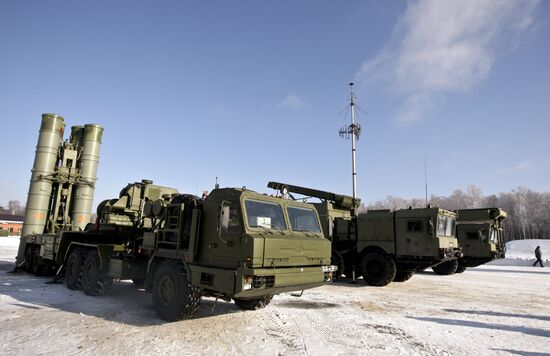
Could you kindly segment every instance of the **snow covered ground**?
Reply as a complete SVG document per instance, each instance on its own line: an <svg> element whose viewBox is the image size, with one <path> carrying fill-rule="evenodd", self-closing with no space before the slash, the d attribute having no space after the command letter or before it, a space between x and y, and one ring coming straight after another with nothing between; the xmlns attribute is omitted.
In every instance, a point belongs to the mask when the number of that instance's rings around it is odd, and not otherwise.
<svg viewBox="0 0 550 356"><path fill-rule="evenodd" d="M544 240L534 239L532 240L518 240L506 242L506 258L493 261L488 264L493 265L522 266L532 266L535 261L534 251L537 246L541 246L543 265L550 265L550 240Z"/></svg>
<svg viewBox="0 0 550 356"><path fill-rule="evenodd" d="M116 283L109 295L101 298L88 297L81 292L68 290L63 284L44 284L49 280L22 273L10 274L18 244L17 238L0 238L0 355L75 354L173 354L326 355L550 355L550 268L484 265L453 276L439 276L429 272L419 273L406 283L393 283L383 288L370 287L363 284L335 283L307 291L300 299L286 294L277 296L267 308L251 312L240 311L234 304L205 299L194 319L175 323L162 322L156 315L149 295L126 282ZM516 250L532 251L534 247L517 247L514 242L509 248L509 256ZM550 247L540 244L544 256L550 256Z"/></svg>

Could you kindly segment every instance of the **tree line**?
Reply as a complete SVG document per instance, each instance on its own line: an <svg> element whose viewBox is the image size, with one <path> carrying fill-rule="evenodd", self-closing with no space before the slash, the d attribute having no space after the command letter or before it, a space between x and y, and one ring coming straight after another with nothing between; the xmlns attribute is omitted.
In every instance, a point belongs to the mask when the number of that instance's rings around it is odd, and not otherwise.
<svg viewBox="0 0 550 356"><path fill-rule="evenodd" d="M16 200L13 200L8 202L8 206L6 207L0 206L0 214L17 215L24 215L24 207L21 206L20 201Z"/></svg>
<svg viewBox="0 0 550 356"><path fill-rule="evenodd" d="M507 241L521 239L550 239L550 192L536 192L524 187L519 187L509 192L505 192L494 195L484 196L480 188L472 184L464 191L460 189L455 190L450 196L441 196L431 195L428 204L450 210L497 207L502 209L509 214L504 221L504 233ZM405 199L389 195L384 199L371 203L366 206L362 205L362 209L402 209L410 207L416 208L425 207L426 203L425 199Z"/></svg>

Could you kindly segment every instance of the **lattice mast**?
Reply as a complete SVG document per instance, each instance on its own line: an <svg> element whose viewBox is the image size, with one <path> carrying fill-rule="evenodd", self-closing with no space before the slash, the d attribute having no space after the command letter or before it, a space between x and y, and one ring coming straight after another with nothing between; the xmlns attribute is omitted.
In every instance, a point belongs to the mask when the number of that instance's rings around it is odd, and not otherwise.
<svg viewBox="0 0 550 356"><path fill-rule="evenodd" d="M355 202L357 200L356 175L357 177L356 166L356 140L358 140L361 132L361 126L355 122L355 94L353 88L354 83L349 83L350 88L349 103L349 109L351 113L351 124L343 127L339 131L340 137L347 139L351 138L352 148L352 196Z"/></svg>

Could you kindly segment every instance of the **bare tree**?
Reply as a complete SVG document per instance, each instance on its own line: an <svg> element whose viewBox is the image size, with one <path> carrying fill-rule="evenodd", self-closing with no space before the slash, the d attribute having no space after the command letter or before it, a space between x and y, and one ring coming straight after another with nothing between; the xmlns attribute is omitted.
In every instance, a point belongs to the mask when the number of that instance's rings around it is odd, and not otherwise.
<svg viewBox="0 0 550 356"><path fill-rule="evenodd" d="M16 200L13 200L8 202L8 209L11 215L21 215L22 213L22 211L20 201Z"/></svg>

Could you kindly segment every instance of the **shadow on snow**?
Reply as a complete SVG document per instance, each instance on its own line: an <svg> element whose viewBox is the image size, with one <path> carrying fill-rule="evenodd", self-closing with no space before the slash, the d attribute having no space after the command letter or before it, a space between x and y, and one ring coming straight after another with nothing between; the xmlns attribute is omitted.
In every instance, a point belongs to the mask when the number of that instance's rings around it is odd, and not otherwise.
<svg viewBox="0 0 550 356"><path fill-rule="evenodd" d="M548 330L530 327L518 326L503 325L497 324L485 323L474 321L465 320L447 319L441 318L419 317L409 317L412 319L429 322L437 323L446 325L463 326L475 328L480 328L497 330L506 331L517 332L525 334L550 338L550 331Z"/></svg>
<svg viewBox="0 0 550 356"><path fill-rule="evenodd" d="M448 309L443 309L448 312L468 314L477 315L482 315L502 317L523 318L530 319L534 319L544 321L550 321L550 316L524 314L507 313L490 311L478 310L470 310Z"/></svg>

